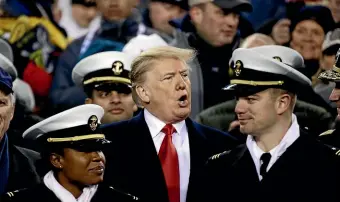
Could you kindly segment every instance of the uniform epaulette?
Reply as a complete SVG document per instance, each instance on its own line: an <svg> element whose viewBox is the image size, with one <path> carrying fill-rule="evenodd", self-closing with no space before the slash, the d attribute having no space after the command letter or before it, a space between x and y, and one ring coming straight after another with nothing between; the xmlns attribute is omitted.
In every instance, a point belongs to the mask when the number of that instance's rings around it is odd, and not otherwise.
<svg viewBox="0 0 340 202"><path fill-rule="evenodd" d="M209 158L209 160L215 160L219 158L220 158L221 154L222 156L229 153L230 153L231 150L227 150L229 151L225 151L221 153L217 154L214 155Z"/></svg>
<svg viewBox="0 0 340 202"><path fill-rule="evenodd" d="M130 197L131 197L132 200L139 201L139 198L128 193L123 192L114 188L115 187L109 186L109 188L117 192L127 196Z"/></svg>
<svg viewBox="0 0 340 202"><path fill-rule="evenodd" d="M21 191L25 190L27 189L18 189L20 190L10 191L12 192L7 192L6 195L8 198L12 198L13 197L18 193Z"/></svg>
<svg viewBox="0 0 340 202"><path fill-rule="evenodd" d="M328 135L333 133L335 129L330 129L332 130L328 130L320 134L319 136L323 136Z"/></svg>

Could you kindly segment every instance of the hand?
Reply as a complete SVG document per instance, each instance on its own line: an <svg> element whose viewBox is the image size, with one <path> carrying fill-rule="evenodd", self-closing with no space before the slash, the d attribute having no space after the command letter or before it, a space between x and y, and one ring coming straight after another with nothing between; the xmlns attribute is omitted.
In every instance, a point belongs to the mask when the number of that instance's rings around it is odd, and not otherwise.
<svg viewBox="0 0 340 202"><path fill-rule="evenodd" d="M272 37L274 40L278 45L282 45L289 42L290 40L290 29L291 21L288 19L281 19L273 26L272 33L271 32Z"/></svg>
<svg viewBox="0 0 340 202"><path fill-rule="evenodd" d="M230 123L228 131L230 132L232 130L239 126L240 126L240 122L237 120L235 121L234 121Z"/></svg>

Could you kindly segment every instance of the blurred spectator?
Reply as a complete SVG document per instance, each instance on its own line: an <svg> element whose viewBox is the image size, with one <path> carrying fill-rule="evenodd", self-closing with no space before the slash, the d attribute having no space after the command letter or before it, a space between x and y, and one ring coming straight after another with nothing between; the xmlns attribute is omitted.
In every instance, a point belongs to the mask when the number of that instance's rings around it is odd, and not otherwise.
<svg viewBox="0 0 340 202"><path fill-rule="evenodd" d="M105 48L109 47L111 51L121 51L124 44L139 33L140 17L133 8L137 5L137 0L109 0L105 1L99 0L96 2L98 10L102 13L101 26L99 29L91 29L87 35L76 40L71 43L60 57L58 63L54 77L50 97L54 113L59 112L84 103L86 96L82 89L74 85L71 76L72 70L77 62L85 55L90 55L89 52L93 53L92 49L96 49L96 52L105 51L109 51ZM98 48L99 46L103 48Z"/></svg>
<svg viewBox="0 0 340 202"><path fill-rule="evenodd" d="M253 34L244 39L240 46L242 48L249 48L256 47L264 45L275 45L275 41L269 36L260 33L257 33Z"/></svg>
<svg viewBox="0 0 340 202"><path fill-rule="evenodd" d="M260 0L250 0L251 3L253 7L253 12L245 14L246 18L250 21L256 31L263 23L264 23L274 18L279 19L285 16L286 12L285 7L285 0L272 0L268 1Z"/></svg>
<svg viewBox="0 0 340 202"><path fill-rule="evenodd" d="M192 70L190 76L192 87L192 110L191 117L195 117L200 112L204 109L224 101L228 99L228 95L224 94L221 90L225 85L229 83L228 70L228 62L234 49L238 47L240 43L240 36L238 32L239 18L240 12L245 11L251 11L253 6L247 1L235 0L229 1L217 0L213 1L207 0L189 0L190 11L188 16L182 20L181 29L189 33L180 32L176 32L174 47L175 46L182 48L193 48L197 50L197 57L192 61L191 66Z"/></svg>
<svg viewBox="0 0 340 202"><path fill-rule="evenodd" d="M294 49L300 53L303 57L305 62L305 68L297 69L304 74L312 80L313 87L316 84L318 71L320 67L320 60L322 56L322 46L325 36L327 32L334 29L334 22L330 11L327 7L321 6L304 6L292 21L290 29L292 34L291 35L290 47ZM335 116L336 112L320 95L316 94L313 89L307 89L304 93L299 96L299 99L319 106L324 108Z"/></svg>
<svg viewBox="0 0 340 202"><path fill-rule="evenodd" d="M340 28L335 29L335 30L328 32L323 43L322 48L322 56L320 62L320 68L318 72L318 73L332 69L334 64L335 64L335 58L337 51L340 47ZM315 92L317 93L333 107L336 108L335 103L330 101L329 100L329 95L330 97L332 91L335 86L335 82L330 82L326 80L320 80L318 79L314 87Z"/></svg>
<svg viewBox="0 0 340 202"><path fill-rule="evenodd" d="M34 124L41 120L41 118L33 113L35 108L35 98L32 90L29 84L17 77L17 72L15 67L15 72L11 72L4 68L8 66L2 63L1 67L10 74L13 79L14 79L13 84L13 88L15 99L15 107L14 114L13 118L11 122L11 126L7 132L10 141L16 145L21 146L35 150L35 145L30 142L24 141L22 139L22 133L28 128ZM10 44L5 40L0 38L0 52L3 56L7 58L10 63L14 69L13 60L13 52Z"/></svg>
<svg viewBox="0 0 340 202"><path fill-rule="evenodd" d="M148 8L144 11L143 16L143 21L145 26L145 34L149 34L156 33L160 35L165 41L170 42L173 40L175 28L169 24L169 21L176 19L181 18L187 13L188 5L187 0L151 0L148 5Z"/></svg>
<svg viewBox="0 0 340 202"><path fill-rule="evenodd" d="M13 94L13 85L12 81L17 78L17 72L11 61L1 54L0 55L0 98L2 103L0 107L1 109L0 113L1 117L0 134L0 195L10 190L13 190L30 187L40 182L40 178L37 173L34 165L39 156L39 154L30 150L15 146L13 142L8 138L7 131L10 125L10 123L14 115L15 103L15 98Z"/></svg>
<svg viewBox="0 0 340 202"><path fill-rule="evenodd" d="M286 45L290 42L291 35L290 31L291 19L297 18L296 17L302 7L306 5L304 1L294 1L286 0L284 13L283 11L282 14L281 14L265 21L261 24L256 31L270 36L273 38L277 45Z"/></svg>
<svg viewBox="0 0 340 202"><path fill-rule="evenodd" d="M66 30L67 34L70 39L76 39L86 34L92 26L99 27L100 22L100 18L97 11L96 5L94 2L90 2L86 0L57 0L62 13L61 18L59 24Z"/></svg>
<svg viewBox="0 0 340 202"><path fill-rule="evenodd" d="M333 18L335 22L336 24L337 22L337 27L339 27L340 17L340 0L328 0L328 6L332 14Z"/></svg>
<svg viewBox="0 0 340 202"><path fill-rule="evenodd" d="M65 36L64 30L59 27L53 18L51 7L53 2L51 1L42 1L38 0L34 1L10 0L12 1L4 1L1 7L6 13L5 17L0 18L0 29L1 37L7 39L13 48L13 61L18 73L18 77L30 85L34 94L36 102L35 112L42 116L46 116L47 106L46 106L49 90L51 86L53 73L56 60L59 56L60 52L66 47L68 42Z"/></svg>

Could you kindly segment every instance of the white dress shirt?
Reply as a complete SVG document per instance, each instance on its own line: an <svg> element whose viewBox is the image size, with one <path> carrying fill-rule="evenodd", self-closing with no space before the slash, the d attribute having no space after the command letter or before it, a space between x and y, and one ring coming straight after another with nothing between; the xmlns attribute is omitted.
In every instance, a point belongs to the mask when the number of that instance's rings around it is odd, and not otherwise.
<svg viewBox="0 0 340 202"><path fill-rule="evenodd" d="M172 136L172 141L176 149L178 156L179 163L180 183L180 202L185 202L187 194L190 172L190 157L189 140L187 128L184 120L180 122L173 125L176 131ZM154 143L157 153L159 152L162 143L165 136L165 134L161 131L166 124L153 115L144 108L144 116Z"/></svg>
<svg viewBox="0 0 340 202"><path fill-rule="evenodd" d="M278 159L286 150L289 146L293 144L300 135L300 130L299 125L298 125L296 116L292 113L292 123L290 127L285 135L279 144L271 150L269 151L271 155L271 158L269 163L267 167L267 173L269 170ZM249 135L248 135L246 143L248 149L251 155L254 162L259 179L262 180L262 176L260 174L260 169L261 163L260 159L263 153L265 153L257 144L253 136Z"/></svg>

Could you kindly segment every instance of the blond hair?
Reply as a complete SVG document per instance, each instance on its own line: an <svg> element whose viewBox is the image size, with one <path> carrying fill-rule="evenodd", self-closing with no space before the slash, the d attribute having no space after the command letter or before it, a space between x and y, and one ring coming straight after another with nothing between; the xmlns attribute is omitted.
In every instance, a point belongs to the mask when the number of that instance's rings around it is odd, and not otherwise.
<svg viewBox="0 0 340 202"><path fill-rule="evenodd" d="M191 49L186 49L178 48L170 46L161 46L157 47L151 48L143 52L138 56L134 59L131 65L130 77L132 85L132 93L133 99L138 106L141 106L138 96L136 92L136 87L141 84L145 82L145 76L146 72L150 71L151 67L153 67L154 62L159 61L163 59L174 59L179 60L186 64L196 56L195 51Z"/></svg>

